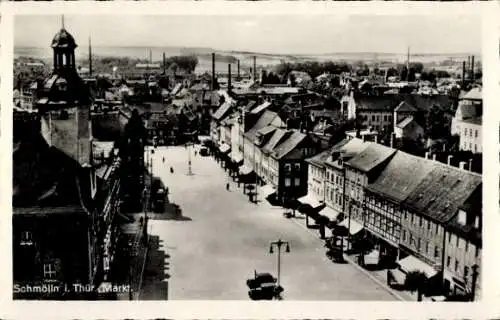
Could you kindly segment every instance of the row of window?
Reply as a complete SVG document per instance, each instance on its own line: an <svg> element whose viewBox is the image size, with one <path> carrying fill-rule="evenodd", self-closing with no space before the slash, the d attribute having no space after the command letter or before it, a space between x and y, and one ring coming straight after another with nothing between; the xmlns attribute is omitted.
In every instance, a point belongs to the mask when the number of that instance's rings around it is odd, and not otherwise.
<svg viewBox="0 0 500 320"><path fill-rule="evenodd" d="M381 120L385 122L392 122L392 115L382 115L384 116L378 115L371 115L371 121L374 122L380 122ZM369 121L369 119L370 119L368 115L362 115L361 117L363 121Z"/></svg>
<svg viewBox="0 0 500 320"><path fill-rule="evenodd" d="M403 229L402 234L403 232L403 242L409 243L411 247L412 246L417 249L418 252L421 252L421 246L422 242L420 238L418 237L414 237L409 231L407 234L407 231ZM440 248L436 245L434 248L433 257L437 260L440 256ZM425 243L425 252L424 250L425 255L429 255L431 252L430 253L431 247L430 242L426 240Z"/></svg>
<svg viewBox="0 0 500 320"><path fill-rule="evenodd" d="M467 133L469 132L469 136L472 137L473 135L473 129L469 128L468 130L468 128L464 128L464 137L467 137ZM478 131L476 128L474 131L474 137L477 138L478 136Z"/></svg>
<svg viewBox="0 0 500 320"><path fill-rule="evenodd" d="M301 165L300 163L292 163L294 164L289 163L285 163L284 166L284 171L286 172L290 172L292 171L292 167L295 171L300 171ZM314 168L313 166L312 168Z"/></svg>
<svg viewBox="0 0 500 320"><path fill-rule="evenodd" d="M465 151L470 151L475 153L479 153L478 145L476 143L472 144L473 143L469 142L468 147L467 149L467 142L462 140L461 149Z"/></svg>
<svg viewBox="0 0 500 320"><path fill-rule="evenodd" d="M296 177L293 179L289 177L286 177L284 181L285 181L285 187L296 186L300 186L300 178ZM292 184L293 182L293 186Z"/></svg>

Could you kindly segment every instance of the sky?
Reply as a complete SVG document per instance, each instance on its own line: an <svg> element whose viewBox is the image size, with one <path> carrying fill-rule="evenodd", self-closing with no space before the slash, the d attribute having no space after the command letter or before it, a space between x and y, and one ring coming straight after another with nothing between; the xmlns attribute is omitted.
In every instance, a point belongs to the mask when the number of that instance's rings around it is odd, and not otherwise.
<svg viewBox="0 0 500 320"><path fill-rule="evenodd" d="M92 39L92 46L157 47L201 47L225 50L246 51L279 54L317 54L351 52L405 53L409 46L414 53L479 53L481 45L481 21L478 16L410 15L399 16L363 15L329 15L301 15L231 16L185 15L159 16L69 15L64 16L65 27L75 38L78 44L86 46L90 35ZM55 33L61 28L62 17L53 15L38 16L15 16L15 46L24 47L48 47Z"/></svg>

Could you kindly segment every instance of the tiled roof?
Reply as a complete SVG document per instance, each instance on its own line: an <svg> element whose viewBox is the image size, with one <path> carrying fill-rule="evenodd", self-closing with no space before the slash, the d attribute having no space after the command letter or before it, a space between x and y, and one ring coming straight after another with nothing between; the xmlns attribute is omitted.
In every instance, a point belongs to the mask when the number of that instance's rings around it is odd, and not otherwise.
<svg viewBox="0 0 500 320"><path fill-rule="evenodd" d="M397 152L374 182L367 186L368 190L398 202L404 201L413 191L422 180L435 166L436 162L408 154L398 150Z"/></svg>
<svg viewBox="0 0 500 320"><path fill-rule="evenodd" d="M422 180L414 190L402 204L441 223L447 222L456 214L459 207L464 204L471 195L481 186L482 180L480 175L453 167L438 163L437 162L435 168L427 175Z"/></svg>
<svg viewBox="0 0 500 320"><path fill-rule="evenodd" d="M332 157L328 159L325 163L327 164L334 165L334 161L341 157L347 160L355 156L360 153L365 149L366 149L370 142L365 142L357 138L351 139L345 139L333 146L332 151Z"/></svg>
<svg viewBox="0 0 500 320"><path fill-rule="evenodd" d="M280 159L285 156L296 148L306 137L306 135L297 131L293 131L293 132L287 139L282 142L277 146L272 154L274 158L279 159Z"/></svg>
<svg viewBox="0 0 500 320"><path fill-rule="evenodd" d="M254 140L258 131L259 130L271 124L276 117L278 117L277 113L267 110L260 116L260 117L255 124L249 131L245 133L245 136L251 140L251 141L255 141Z"/></svg>
<svg viewBox="0 0 500 320"><path fill-rule="evenodd" d="M228 102L224 102L216 111L212 116L212 117L218 121L219 121L224 117L227 115L231 108L231 104Z"/></svg>
<svg viewBox="0 0 500 320"><path fill-rule="evenodd" d="M394 154L397 150L375 143L371 143L368 147L356 156L347 162L349 166L364 172L369 172Z"/></svg>
<svg viewBox="0 0 500 320"><path fill-rule="evenodd" d="M418 110L412 106L407 102L406 101L402 101L394 110L394 111L401 112L417 112Z"/></svg>
<svg viewBox="0 0 500 320"><path fill-rule="evenodd" d="M331 157L333 147L331 148L319 153L316 155L310 158L306 159L306 163L307 162L316 166L324 166L325 161L327 161L329 157Z"/></svg>
<svg viewBox="0 0 500 320"><path fill-rule="evenodd" d="M266 102L263 103L259 105L250 111L251 114L257 114L261 112L271 106L271 103L266 101Z"/></svg>
<svg viewBox="0 0 500 320"><path fill-rule="evenodd" d="M414 118L411 116L409 117L407 117L400 122L396 125L399 128L404 128L413 121Z"/></svg>
<svg viewBox="0 0 500 320"><path fill-rule="evenodd" d="M277 128L274 132L271 138L262 148L263 153L269 153L273 152L275 147L278 145L285 135L290 134L285 130Z"/></svg>

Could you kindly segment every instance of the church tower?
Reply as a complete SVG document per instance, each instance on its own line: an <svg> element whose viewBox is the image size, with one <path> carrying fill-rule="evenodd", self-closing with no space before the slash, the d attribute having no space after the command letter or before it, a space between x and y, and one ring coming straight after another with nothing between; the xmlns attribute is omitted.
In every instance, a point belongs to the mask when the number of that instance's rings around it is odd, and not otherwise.
<svg viewBox="0 0 500 320"><path fill-rule="evenodd" d="M91 166L92 146L92 135L90 113L90 107L91 99L89 90L77 73L75 57L75 51L77 45L72 35L65 29L63 20L62 28L56 34L50 44L53 51L53 72L45 81L43 85L43 91L36 103L36 106L41 117L41 126L42 134L49 145L58 148L83 166Z"/></svg>

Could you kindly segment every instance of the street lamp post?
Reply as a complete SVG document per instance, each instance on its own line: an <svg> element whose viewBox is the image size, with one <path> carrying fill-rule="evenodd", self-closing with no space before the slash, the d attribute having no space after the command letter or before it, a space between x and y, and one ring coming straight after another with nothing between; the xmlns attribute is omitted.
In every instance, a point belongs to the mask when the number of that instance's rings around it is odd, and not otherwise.
<svg viewBox="0 0 500 320"><path fill-rule="evenodd" d="M290 251L290 246L288 242L286 241L282 241L280 238L278 241L274 241L270 243L270 251L269 249L270 254L273 254L273 246L277 247L278 251L277 256L277 284L279 287L280 283L281 263L281 250L282 246L285 246L285 252L289 253Z"/></svg>
<svg viewBox="0 0 500 320"><path fill-rule="evenodd" d="M189 143L187 144L188 148L188 170L187 175L193 175L192 169L191 154L191 143Z"/></svg>

